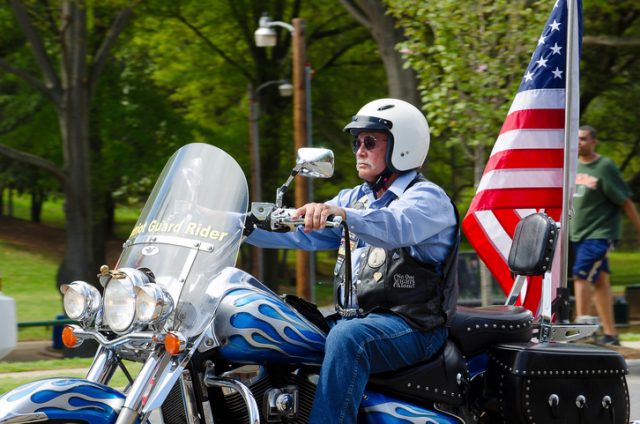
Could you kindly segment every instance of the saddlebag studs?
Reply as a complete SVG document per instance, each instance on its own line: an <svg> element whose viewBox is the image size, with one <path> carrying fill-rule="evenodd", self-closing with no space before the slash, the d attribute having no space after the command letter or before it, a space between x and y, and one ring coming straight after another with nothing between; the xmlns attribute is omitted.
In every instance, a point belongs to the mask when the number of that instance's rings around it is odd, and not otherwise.
<svg viewBox="0 0 640 424"><path fill-rule="evenodd" d="M629 422L629 393L623 376L628 372L624 358L615 351L592 345L557 343L507 343L496 345L489 350L488 358L489 362L484 383L485 410L490 419L486 422L519 423L540 423L555 422L560 418L565 422L579 422L583 424L616 423L620 424Z"/></svg>

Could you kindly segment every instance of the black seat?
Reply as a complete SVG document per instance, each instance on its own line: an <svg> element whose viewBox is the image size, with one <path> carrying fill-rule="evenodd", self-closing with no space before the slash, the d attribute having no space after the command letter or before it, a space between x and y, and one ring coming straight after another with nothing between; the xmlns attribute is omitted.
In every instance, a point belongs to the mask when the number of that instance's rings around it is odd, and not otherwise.
<svg viewBox="0 0 640 424"><path fill-rule="evenodd" d="M494 305L492 306L474 308L470 307L458 306L455 313L449 323L449 337L454 340L465 356L473 355L481 352L496 343L519 342L529 342L532 336L533 314L528 309L519 306L505 305Z"/></svg>
<svg viewBox="0 0 640 424"><path fill-rule="evenodd" d="M371 374L367 387L378 392L414 402L420 405L426 405L430 402L439 402L443 401L455 405L460 405L464 403L464 392L466 388L464 383L469 378L467 365L461 352L449 339L440 351L427 361L422 363L398 370L381 373Z"/></svg>

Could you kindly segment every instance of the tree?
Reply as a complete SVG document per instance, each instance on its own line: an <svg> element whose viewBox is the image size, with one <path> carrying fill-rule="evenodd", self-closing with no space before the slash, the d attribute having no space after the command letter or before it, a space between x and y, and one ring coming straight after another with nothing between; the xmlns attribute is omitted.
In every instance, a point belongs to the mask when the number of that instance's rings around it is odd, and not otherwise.
<svg viewBox="0 0 640 424"><path fill-rule="evenodd" d="M635 196L634 200L639 201L640 183L640 135L637 130L637 123L640 119L640 112L633 106L640 95L640 52L638 48L640 37L640 7L637 2L626 0L612 2L601 0L585 0L584 11L584 39L581 65L581 120L583 124L589 124L598 129L598 138L603 142L597 150L610 157L619 165Z"/></svg>
<svg viewBox="0 0 640 424"><path fill-rule="evenodd" d="M402 27L398 26L395 17L389 13L383 0L340 0L342 4L357 21L370 31L378 46L378 52L384 64L388 85L390 97L402 99L420 107L421 103L418 88L418 81L415 71L407 66L397 46L407 40Z"/></svg>
<svg viewBox="0 0 640 424"><path fill-rule="evenodd" d="M433 141L429 164L439 166L433 162L448 164L437 168L449 176L449 180L440 180L442 173L432 173L434 180L444 185L451 193L459 193L464 187L471 189L470 180L477 186L483 171L487 154L487 147L492 146L522 77L523 72L540 32L547 11L541 12L538 4L522 0L518 1L500 0L493 1L457 0L418 3L408 0L388 0L390 9L404 30L409 40L401 44L408 62L418 75L423 104L431 126ZM473 165L473 174L469 175L465 165L470 161ZM461 170L467 175L460 178Z"/></svg>
<svg viewBox="0 0 640 424"><path fill-rule="evenodd" d="M266 82L291 78L291 34L279 27L277 46L266 49L255 46L254 35L260 17L265 11L273 21L291 22L296 17L304 18L308 57L313 70L312 91L314 144L335 148L341 171L331 182L317 182L315 192L318 199L326 199L337 191L329 186L344 183L342 169L352 169L352 156L339 153L350 151L345 140L339 143L339 131L362 103L371 96L378 96L386 91L386 85L374 44L366 30L360 26L335 1L320 3L284 0L270 2L218 0L205 5L201 2L159 3L154 13L136 22L133 45L146 55L153 68L152 77L158 86L171 92L171 98L189 122L199 125L198 137L211 142L231 153L245 169L249 169L247 134L248 110L247 84L257 87ZM276 188L282 184L294 162L291 126L291 100L277 96L276 85L270 85L260 92L260 149L263 166L262 191L267 200L273 199ZM275 258L265 261L271 268L267 270L266 281L276 281Z"/></svg>
<svg viewBox="0 0 640 424"><path fill-rule="evenodd" d="M75 279L93 281L98 265L104 260L94 248L100 245L102 226L95 223L92 202L103 197L100 193L92 193L92 149L90 124L92 103L94 99L98 83L118 37L130 20L132 13L132 4L127 1L117 1L101 4L80 0L62 0L57 11L45 1L39 2L26 2L18 0L10 0L10 5L24 37L23 46L29 45L35 63L41 74L41 78L34 76L31 70L18 67L5 58L0 58L0 68L21 78L53 104L59 123L63 156L62 164L4 145L0 145L0 153L11 158L46 170L60 182L65 195L66 243L65 255L58 274L58 284ZM105 24L102 18L117 10L109 24ZM54 64L57 57L58 65Z"/></svg>

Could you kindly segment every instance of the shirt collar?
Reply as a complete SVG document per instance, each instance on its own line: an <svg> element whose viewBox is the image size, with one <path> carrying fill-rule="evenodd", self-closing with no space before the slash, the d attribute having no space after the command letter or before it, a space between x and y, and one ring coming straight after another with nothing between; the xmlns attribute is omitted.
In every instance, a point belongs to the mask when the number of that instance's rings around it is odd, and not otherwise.
<svg viewBox="0 0 640 424"><path fill-rule="evenodd" d="M399 175L398 177L387 190L387 192L393 193L396 197L400 197L400 196L406 189L411 182L415 179L417 175L417 171L412 170ZM364 193L369 195L373 195L372 190L366 182L362 185Z"/></svg>

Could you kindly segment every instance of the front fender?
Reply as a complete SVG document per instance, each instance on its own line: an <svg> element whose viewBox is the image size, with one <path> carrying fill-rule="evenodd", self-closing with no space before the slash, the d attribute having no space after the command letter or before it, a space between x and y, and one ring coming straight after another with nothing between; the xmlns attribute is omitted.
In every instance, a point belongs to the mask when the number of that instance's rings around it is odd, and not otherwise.
<svg viewBox="0 0 640 424"><path fill-rule="evenodd" d="M0 424L15 423L38 422L52 420L105 424L114 423L125 400L125 395L107 386L77 378L50 378L26 384L10 391L0 397Z"/></svg>

